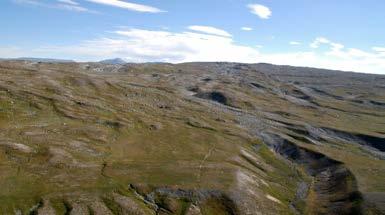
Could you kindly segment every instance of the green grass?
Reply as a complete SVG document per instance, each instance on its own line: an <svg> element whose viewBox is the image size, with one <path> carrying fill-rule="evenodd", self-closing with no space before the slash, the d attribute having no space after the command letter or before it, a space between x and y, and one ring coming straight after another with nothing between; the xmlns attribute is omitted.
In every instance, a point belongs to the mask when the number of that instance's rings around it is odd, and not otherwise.
<svg viewBox="0 0 385 215"><path fill-rule="evenodd" d="M265 162L273 167L274 169L267 172L267 179L270 183L269 182L270 186L264 186L263 190L267 193L281 201L284 205L281 212L284 213L292 213L291 209L287 206L295 200L298 185L301 181L305 181L309 183L311 181L302 170L289 162L277 157L266 145L262 145L258 153ZM304 202L297 205L297 210L304 210Z"/></svg>
<svg viewBox="0 0 385 215"><path fill-rule="evenodd" d="M237 183L235 176L238 170L252 171L255 177L269 183L258 188L264 194L269 194L284 203L277 209L266 208L266 212L291 213L288 205L294 199L298 182L311 180L298 168L278 157L265 146L261 146L255 157L258 162L241 155L240 151L255 144L253 134L239 120L239 112L232 112L218 106L212 106L181 94L182 88L196 85L205 91L220 90L225 91L231 104L257 117L268 118L263 112L286 113L281 120L291 123L305 122L314 126L338 128L353 132L370 133L383 132L383 118L355 112L382 113L384 111L360 108L345 102L322 100L316 102L349 111L345 113L329 109L321 111L299 106L279 97L274 92L257 93L231 77L218 75L207 69L186 64L177 66L161 65L136 65L128 72L117 74L87 72L76 64L41 64L36 72L24 70L17 65L11 70L0 67L0 139L33 147L34 153L25 153L0 144L0 184L6 188L0 189L0 211L9 213L19 207L25 212L44 197L49 198L58 212L63 213L71 206L65 204L65 195L76 199L84 194L103 198L106 205L118 215L121 211L109 196L113 192L136 199L126 188L129 183L142 183L157 186L172 186L185 189L215 189L223 191L232 190ZM385 192L384 177L384 161L374 159L358 147L347 144L325 142L321 147L304 143L304 139L297 138L298 144L323 153L332 158L344 162L355 175L362 192ZM204 214L226 213L227 209L219 202L212 201L201 207ZM182 214L187 210L189 203L185 201L164 199L162 204L175 206L176 213ZM278 83L266 80L253 72L244 72L244 80L255 79L274 88ZM208 74L218 77L208 84L197 82L197 77L203 77ZM80 141L88 151L70 145L74 141ZM53 148L62 150L71 156L58 155L52 152ZM297 207L303 210L305 202L298 202ZM161 74L157 79L150 79L154 73ZM153 129L153 124L160 125L158 129ZM137 201L142 207L146 207L143 202ZM276 131L286 133L284 128ZM188 76L191 81L183 82ZM237 159L243 160L238 164Z"/></svg>

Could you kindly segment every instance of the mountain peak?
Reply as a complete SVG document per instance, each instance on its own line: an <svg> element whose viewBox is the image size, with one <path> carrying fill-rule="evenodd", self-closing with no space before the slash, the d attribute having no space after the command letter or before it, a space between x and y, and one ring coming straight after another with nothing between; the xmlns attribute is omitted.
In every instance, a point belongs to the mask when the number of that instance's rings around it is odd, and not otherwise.
<svg viewBox="0 0 385 215"><path fill-rule="evenodd" d="M99 63L108 64L123 64L127 63L127 62L120 58L114 58L110 59L106 59L101 61L99 61Z"/></svg>

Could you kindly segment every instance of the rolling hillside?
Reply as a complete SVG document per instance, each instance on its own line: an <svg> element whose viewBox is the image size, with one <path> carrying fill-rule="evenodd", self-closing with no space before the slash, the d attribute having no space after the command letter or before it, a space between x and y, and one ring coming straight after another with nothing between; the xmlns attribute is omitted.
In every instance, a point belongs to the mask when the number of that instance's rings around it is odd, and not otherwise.
<svg viewBox="0 0 385 215"><path fill-rule="evenodd" d="M152 64L63 63L20 61L0 61L0 214L242 214L383 214L385 210L385 76L262 64L214 63Z"/></svg>

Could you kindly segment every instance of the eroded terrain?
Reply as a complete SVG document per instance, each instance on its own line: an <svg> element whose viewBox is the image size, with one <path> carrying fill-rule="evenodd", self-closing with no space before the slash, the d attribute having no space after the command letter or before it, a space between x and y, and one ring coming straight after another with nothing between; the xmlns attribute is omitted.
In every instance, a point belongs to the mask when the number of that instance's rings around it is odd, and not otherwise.
<svg viewBox="0 0 385 215"><path fill-rule="evenodd" d="M241 214L383 214L385 209L385 76L368 75L263 64L211 63L109 65L97 63L40 63L24 61L2 61L0 68L0 214Z"/></svg>

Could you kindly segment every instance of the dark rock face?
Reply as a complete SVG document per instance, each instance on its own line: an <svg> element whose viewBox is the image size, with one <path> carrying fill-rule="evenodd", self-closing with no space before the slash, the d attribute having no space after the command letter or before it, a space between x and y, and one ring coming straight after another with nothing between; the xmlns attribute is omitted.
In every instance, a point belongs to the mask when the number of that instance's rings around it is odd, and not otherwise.
<svg viewBox="0 0 385 215"><path fill-rule="evenodd" d="M256 83L251 83L252 86L256 88L263 89L265 89L265 87L260 84Z"/></svg>
<svg viewBox="0 0 385 215"><path fill-rule="evenodd" d="M224 105L228 105L228 100L226 96L222 93L220 92L214 91L212 92L203 92L196 94L197 97L214 101Z"/></svg>
<svg viewBox="0 0 385 215"><path fill-rule="evenodd" d="M321 95L333 98L337 100L343 100L343 97L334 95L323 90L313 87L310 88L310 89Z"/></svg>
<svg viewBox="0 0 385 215"><path fill-rule="evenodd" d="M148 187L148 185L135 185L131 184L130 188L134 190L137 194L142 196L146 201L153 205L156 209L157 213L164 212L174 214L185 214L187 210L191 205L198 206L203 214L208 213L222 214L229 215L233 215L240 214L235 204L231 198L221 191L215 190L204 190L206 189L188 190L178 189L166 187L161 187L157 188L153 187ZM143 186L146 187L143 190Z"/></svg>
<svg viewBox="0 0 385 215"><path fill-rule="evenodd" d="M369 148L372 149L378 150L380 153L385 151L385 138L377 136L356 133L344 131L336 129L324 127L323 128L309 127L301 127L290 125L289 124L288 129L294 132L299 135L301 135L304 137L309 137L318 141L325 140L329 140L331 139L337 141L342 141L351 144L357 144L361 146L365 149ZM304 140L305 142L309 140ZM294 137L297 138L299 137Z"/></svg>
<svg viewBox="0 0 385 215"><path fill-rule="evenodd" d="M385 107L385 103L384 102L380 102L371 100L371 101L368 102L374 105L380 106L381 107Z"/></svg>
<svg viewBox="0 0 385 215"><path fill-rule="evenodd" d="M362 140L364 144L368 144L367 145L377 149L381 151L381 152L385 152L385 138L378 137L374 136L372 136L361 134L357 134L356 136L361 140Z"/></svg>
<svg viewBox="0 0 385 215"><path fill-rule="evenodd" d="M329 134L331 138L339 138L343 140L348 142L352 142L365 146L369 146L374 148L382 152L385 152L385 138L363 134L358 134L339 130L330 128L322 128L322 130Z"/></svg>
<svg viewBox="0 0 385 215"><path fill-rule="evenodd" d="M322 154L300 147L289 141L275 134L263 134L264 141L276 152L292 162L305 168L308 174L313 177L313 182L310 188L314 193L314 204L316 204L318 208L315 214L361 214L361 207L362 197L357 188L356 181L353 174L340 162L332 159Z"/></svg>

